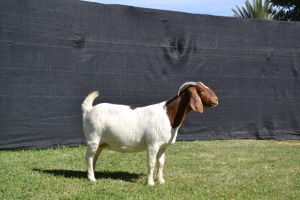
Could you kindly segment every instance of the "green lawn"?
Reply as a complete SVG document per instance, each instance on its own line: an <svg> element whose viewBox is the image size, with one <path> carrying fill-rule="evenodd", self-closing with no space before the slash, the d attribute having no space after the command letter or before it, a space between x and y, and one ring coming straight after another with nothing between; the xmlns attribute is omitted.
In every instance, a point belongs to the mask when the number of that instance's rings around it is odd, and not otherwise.
<svg viewBox="0 0 300 200"><path fill-rule="evenodd" d="M145 185L147 168L146 153L130 154L123 154L107 151L103 151L99 158L96 173L97 183L89 182L86 178L84 155L86 147L65 148L41 150L11 151L0 151L0 199L106 199L188 199L260 199L300 199L300 146L280 144L276 141L248 140L223 140L221 141L210 141L178 142L170 147L166 153L165 175L166 185L160 185L156 182L156 186L150 187Z"/></svg>

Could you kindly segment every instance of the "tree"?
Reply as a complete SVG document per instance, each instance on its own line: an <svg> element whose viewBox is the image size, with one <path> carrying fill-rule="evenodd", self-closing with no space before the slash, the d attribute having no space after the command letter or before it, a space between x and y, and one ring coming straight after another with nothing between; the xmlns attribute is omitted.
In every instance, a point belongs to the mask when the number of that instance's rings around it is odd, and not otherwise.
<svg viewBox="0 0 300 200"><path fill-rule="evenodd" d="M273 11L274 19L278 20L287 21L300 21L300 1L298 0L269 0L273 5Z"/></svg>
<svg viewBox="0 0 300 200"><path fill-rule="evenodd" d="M264 0L264 3L262 2L263 0L253 0L253 5L248 1L250 0L246 0L245 5L247 7L238 8L240 7L236 6L237 10L233 9L232 10L234 14L235 17L242 18L251 18L258 19L269 20L273 19L272 10L272 3L268 0Z"/></svg>

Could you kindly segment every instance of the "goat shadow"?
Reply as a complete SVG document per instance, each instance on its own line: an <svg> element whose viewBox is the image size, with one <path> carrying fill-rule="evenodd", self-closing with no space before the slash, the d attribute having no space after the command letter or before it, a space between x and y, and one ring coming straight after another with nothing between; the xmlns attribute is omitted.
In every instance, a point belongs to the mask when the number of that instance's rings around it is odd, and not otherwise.
<svg viewBox="0 0 300 200"><path fill-rule="evenodd" d="M100 172L95 172L95 178L98 179L109 179L120 180L128 182L133 182L141 177L144 174L139 174L126 172L122 171L117 171L113 172L109 171L104 171ZM85 171L68 170L62 169L50 169L52 170L40 169L34 168L33 171L46 174L50 174L56 176L61 176L67 178L74 178L87 179L87 172Z"/></svg>

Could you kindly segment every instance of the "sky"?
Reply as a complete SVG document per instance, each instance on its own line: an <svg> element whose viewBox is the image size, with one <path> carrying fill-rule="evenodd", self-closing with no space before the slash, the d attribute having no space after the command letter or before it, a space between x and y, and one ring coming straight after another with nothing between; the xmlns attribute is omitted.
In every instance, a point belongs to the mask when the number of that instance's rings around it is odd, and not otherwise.
<svg viewBox="0 0 300 200"><path fill-rule="evenodd" d="M219 16L225 16L232 17L233 15L232 8L236 9L236 5L240 7L245 6L245 0L83 0L85 1L96 2L106 4L117 4L126 5L145 8L150 8L164 10L177 11L189 13L200 14L205 14Z"/></svg>

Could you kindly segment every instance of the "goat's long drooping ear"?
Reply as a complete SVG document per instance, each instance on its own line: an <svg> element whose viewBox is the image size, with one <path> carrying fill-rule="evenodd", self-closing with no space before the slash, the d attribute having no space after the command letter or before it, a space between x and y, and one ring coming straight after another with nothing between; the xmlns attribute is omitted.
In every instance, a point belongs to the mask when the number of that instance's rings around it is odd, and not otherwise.
<svg viewBox="0 0 300 200"><path fill-rule="evenodd" d="M190 105L192 109L196 112L204 113L203 112L203 106L202 101L198 94L196 89L192 87L190 89L189 87L190 97Z"/></svg>

